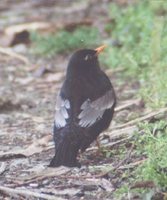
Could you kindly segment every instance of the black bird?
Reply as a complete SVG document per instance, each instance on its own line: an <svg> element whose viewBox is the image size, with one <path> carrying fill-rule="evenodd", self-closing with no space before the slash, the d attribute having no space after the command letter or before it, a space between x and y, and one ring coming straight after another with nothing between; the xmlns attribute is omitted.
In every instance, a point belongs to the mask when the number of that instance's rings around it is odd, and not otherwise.
<svg viewBox="0 0 167 200"><path fill-rule="evenodd" d="M57 97L55 118L54 125L54 133L55 151L55 155L51 162L49 166L52 167L57 167L61 165L72 167L80 167L80 164L77 159L77 155L79 150L82 152L96 139L101 132L107 129L112 119L116 102L115 92L109 79L107 76L100 68L98 60L98 54L106 47L104 45L94 50L90 49L85 49L79 50L73 54L69 62L67 69L66 77L61 89Z"/></svg>

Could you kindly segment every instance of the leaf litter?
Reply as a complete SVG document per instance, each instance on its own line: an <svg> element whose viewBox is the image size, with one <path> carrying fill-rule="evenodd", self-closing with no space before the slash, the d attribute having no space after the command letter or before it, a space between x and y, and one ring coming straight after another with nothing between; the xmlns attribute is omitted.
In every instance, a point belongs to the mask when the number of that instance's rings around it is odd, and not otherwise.
<svg viewBox="0 0 167 200"><path fill-rule="evenodd" d="M109 129L100 136L100 140L103 148L108 148L109 151L115 150L115 154L111 152L111 156L103 155L96 155L96 146L93 144L80 158L82 165L81 169L61 167L55 169L47 167L54 153L54 146L52 138L52 129L54 116L55 96L62 83L64 76L64 60L68 57L66 56L60 58L56 57L57 60L46 60L38 58L40 62L34 62L34 58L28 54L15 53L12 47L4 47L0 47L0 121L1 125L0 134L0 162L0 196L5 199L91 199L114 199L113 193L119 186L124 181L122 177L125 169L129 169L141 164L145 159L138 159L133 157L133 150L134 146L127 147L127 154L122 158L118 157L120 145L129 145L129 140L138 129L135 123L145 120L149 120L155 116L161 114L166 113L167 109L162 109L155 112L149 111L140 112L141 101L135 97L136 90L129 84L123 87L127 89L121 90L117 84L114 74L120 74L119 70L111 73L109 73L116 89L117 96L119 97L114 119ZM95 2L94 0L75 5L74 1L66 1L65 13L71 14L67 24L65 15L61 13L63 4L58 6L55 11L52 6L45 7L44 1L41 1L39 9L43 12L42 20L51 22L45 24L48 28L53 22L53 17L48 13L59 13L58 18L61 26L71 30L81 23L85 23L92 24L92 20L85 20L85 14L86 12L92 15L91 9ZM30 0L28 5L24 2L17 3L17 8L13 0L10 4L7 2L2 6L4 10L2 14L6 16L3 26L8 26L8 31L12 32L14 38L18 36L14 30L19 26L13 26L9 20L9 16L15 16L12 23L16 24L21 23L20 27L25 27L20 31L27 30L35 22L39 19L36 13L36 5L34 1ZM131 186L132 188L139 187L153 187L155 183L149 182L141 182ZM127 122L124 116L125 113L138 112L138 117ZM20 20L21 9L25 8L30 8L32 15L27 17L25 13ZM46 62L55 63L51 68L46 66ZM42 23L37 22L35 28L40 29ZM98 5L94 12L94 18L99 11ZM76 20L76 13L80 13ZM25 48L28 48L26 41ZM129 90L129 99L127 98ZM31 12L26 10L27 13Z"/></svg>

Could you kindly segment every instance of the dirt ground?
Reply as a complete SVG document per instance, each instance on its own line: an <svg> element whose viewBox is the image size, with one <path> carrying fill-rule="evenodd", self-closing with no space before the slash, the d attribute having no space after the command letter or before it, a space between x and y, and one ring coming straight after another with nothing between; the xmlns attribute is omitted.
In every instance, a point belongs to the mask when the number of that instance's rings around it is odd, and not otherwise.
<svg viewBox="0 0 167 200"><path fill-rule="evenodd" d="M1 43L0 50L0 199L87 199L114 199L114 193L124 182L122 174L128 163L132 163L136 164L138 160L131 155L132 145L128 142L136 128L134 119L143 115L143 111L142 102L134 96L139 88L138 83L121 82L117 81L120 77L121 71L106 70L106 73L110 76L116 91L118 99L118 103L113 121L109 129L100 136L100 141L103 148L109 151L111 155L107 155L107 153L97 154L97 148L94 143L80 158L82 165L81 169L73 168L71 169L63 167L53 169L47 167L54 154L54 146L52 138L52 130L54 115L55 98L64 78L65 68L70 55L57 55L50 59L32 55L29 52L30 45L16 45L7 50L10 37L5 34L5 30L17 24L21 24L33 22L46 22L53 23L57 26L69 22L76 22L88 18L93 20L93 26L97 26L103 35L103 22L107 19L106 10L109 1L82 1L77 1L62 0L64 1L51 0L47 1L41 0L36 1L32 0L25 1L19 0L7 0L0 2L0 39ZM119 153L119 145L124 145L125 149L124 157L120 158ZM115 152L112 157L112 148Z"/></svg>

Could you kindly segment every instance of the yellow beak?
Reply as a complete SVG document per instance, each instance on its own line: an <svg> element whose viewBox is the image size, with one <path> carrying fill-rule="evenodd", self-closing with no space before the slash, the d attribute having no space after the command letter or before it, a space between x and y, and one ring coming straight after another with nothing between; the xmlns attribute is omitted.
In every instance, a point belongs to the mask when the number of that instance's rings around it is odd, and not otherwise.
<svg viewBox="0 0 167 200"><path fill-rule="evenodd" d="M97 51L97 55L104 50L107 46L105 45L103 45L95 49L96 53Z"/></svg>

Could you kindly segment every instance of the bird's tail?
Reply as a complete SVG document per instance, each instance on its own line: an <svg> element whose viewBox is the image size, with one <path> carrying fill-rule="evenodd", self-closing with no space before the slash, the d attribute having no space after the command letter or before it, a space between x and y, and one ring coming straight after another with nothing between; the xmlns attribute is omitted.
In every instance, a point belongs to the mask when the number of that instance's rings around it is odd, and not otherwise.
<svg viewBox="0 0 167 200"><path fill-rule="evenodd" d="M55 152L56 150L54 158L52 159L49 166L52 167L58 167L62 165L64 166L71 167L79 167L81 166L79 162L77 160L77 155L79 150L79 146L76 142L75 144L75 140L73 141L68 137L64 137L58 145L56 145Z"/></svg>

